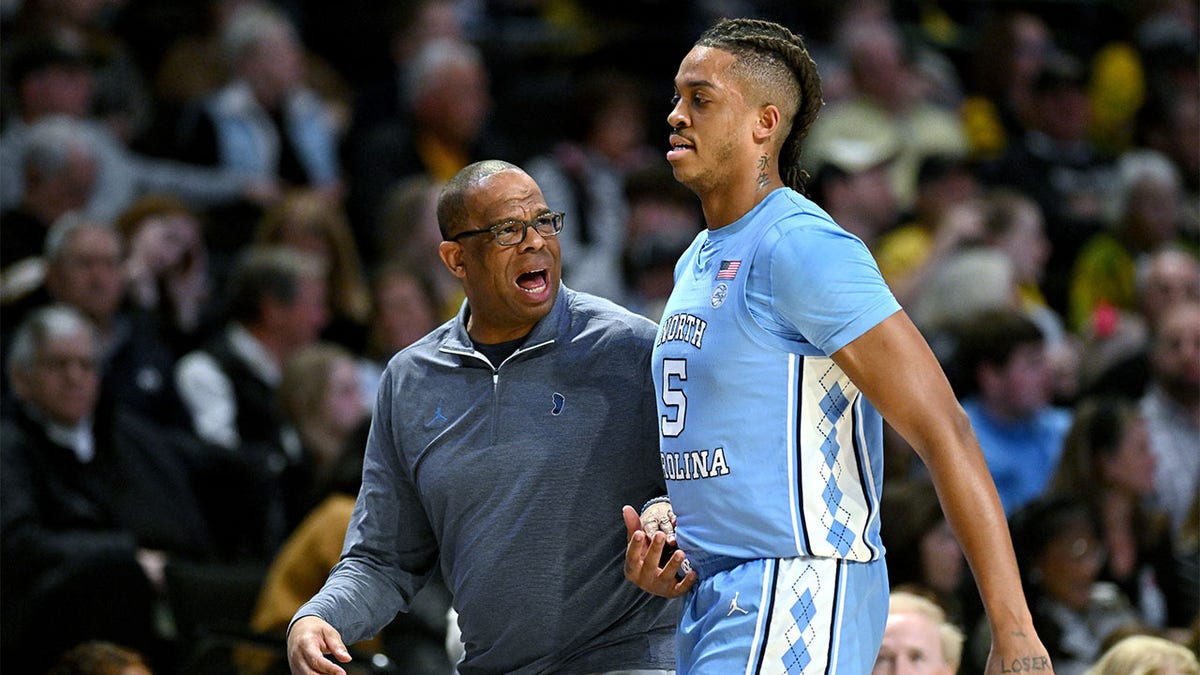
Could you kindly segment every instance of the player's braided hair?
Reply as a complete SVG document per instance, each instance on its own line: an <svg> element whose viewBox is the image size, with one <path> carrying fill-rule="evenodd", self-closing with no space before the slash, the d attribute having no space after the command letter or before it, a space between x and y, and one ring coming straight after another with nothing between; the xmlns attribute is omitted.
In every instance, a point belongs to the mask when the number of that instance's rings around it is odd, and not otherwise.
<svg viewBox="0 0 1200 675"><path fill-rule="evenodd" d="M781 178L785 184L805 194L804 184L809 175L800 168L801 144L823 105L818 71L801 38L783 26L769 21L742 18L738 19L723 19L704 32L694 45L719 49L729 52L742 61L748 57L753 61L764 62L762 70L776 70L783 65L795 81L787 85L784 93L797 103L789 132L781 147L779 160ZM751 70L760 70L752 65Z"/></svg>

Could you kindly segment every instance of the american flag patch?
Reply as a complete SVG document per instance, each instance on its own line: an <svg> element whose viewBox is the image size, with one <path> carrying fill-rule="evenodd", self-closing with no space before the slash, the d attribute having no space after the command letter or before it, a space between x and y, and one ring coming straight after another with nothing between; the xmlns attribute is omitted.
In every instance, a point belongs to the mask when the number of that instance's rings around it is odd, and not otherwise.
<svg viewBox="0 0 1200 675"><path fill-rule="evenodd" d="M716 279L734 279L741 263L741 260L726 260L721 261L719 270L716 275Z"/></svg>

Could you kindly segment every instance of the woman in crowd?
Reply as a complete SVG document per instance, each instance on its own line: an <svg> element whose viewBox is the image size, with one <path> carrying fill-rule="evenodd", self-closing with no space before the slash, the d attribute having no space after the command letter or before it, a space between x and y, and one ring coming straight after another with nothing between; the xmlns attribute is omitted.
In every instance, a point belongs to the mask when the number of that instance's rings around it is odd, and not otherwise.
<svg viewBox="0 0 1200 675"><path fill-rule="evenodd" d="M1101 581L1100 575L1106 563L1105 551L1085 501L1069 495L1048 495L1028 503L1010 517L1010 526L1023 583L1038 634L1049 651L1057 675L1080 675L1100 655L1104 639L1116 630L1139 622L1139 616L1116 584Z"/></svg>
<svg viewBox="0 0 1200 675"><path fill-rule="evenodd" d="M332 318L322 338L337 343L355 352L361 351L365 338L366 325L370 311L370 296L357 246L341 203L320 192L311 190L297 190L285 196L281 203L266 213L258 228L257 239L259 244L277 244L321 257L328 271L328 294Z"/></svg>
<svg viewBox="0 0 1200 675"><path fill-rule="evenodd" d="M1119 399L1083 401L1077 406L1052 489L1074 495L1086 503L1097 526L1101 542L1108 555L1099 578L1114 583L1138 610L1144 623L1157 628L1165 627L1167 619L1167 604L1176 598L1170 532L1165 514L1149 510L1145 505L1154 488L1155 459L1149 448L1145 423L1134 404Z"/></svg>

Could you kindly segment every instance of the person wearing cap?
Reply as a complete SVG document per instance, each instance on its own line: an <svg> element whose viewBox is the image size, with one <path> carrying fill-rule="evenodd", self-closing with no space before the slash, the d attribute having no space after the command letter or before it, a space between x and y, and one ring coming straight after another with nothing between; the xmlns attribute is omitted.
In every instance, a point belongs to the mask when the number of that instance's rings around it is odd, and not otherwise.
<svg viewBox="0 0 1200 675"><path fill-rule="evenodd" d="M806 162L811 168L813 176L810 186L814 200L821 204L841 227L856 236L872 249L880 235L898 223L899 211L894 189L889 179L889 170L899 151L899 143L891 129L881 126L860 128L854 135L827 137L810 146Z"/></svg>
<svg viewBox="0 0 1200 675"><path fill-rule="evenodd" d="M923 93L921 76L906 53L906 46L898 28L892 21L865 21L849 27L842 36L842 46L848 55L854 91L850 97L829 104L828 108L814 123L807 140L806 149L821 145L829 139L858 137L863 129L879 129L893 135L897 144L895 160L887 168L896 202L901 210L909 210L916 196L917 176L922 159L931 155L966 156L969 148L966 132L956 111L936 103Z"/></svg>

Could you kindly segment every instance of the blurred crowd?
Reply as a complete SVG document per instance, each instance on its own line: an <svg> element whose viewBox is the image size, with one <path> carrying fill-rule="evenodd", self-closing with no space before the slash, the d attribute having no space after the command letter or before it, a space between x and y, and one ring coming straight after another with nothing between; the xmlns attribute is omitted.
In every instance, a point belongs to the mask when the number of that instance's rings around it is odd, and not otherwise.
<svg viewBox="0 0 1200 675"><path fill-rule="evenodd" d="M440 185L473 160L498 157L525 167L567 222L560 236L564 282L657 319L672 285L673 262L703 226L697 199L674 180L663 157L675 66L702 29L721 15L777 20L804 36L821 72L825 105L801 153L809 196L870 247L893 291L933 346L974 426L1007 513L1035 620L1061 674L1081 673L1120 637L1143 632L1197 649L1200 566L1200 11L1191 0L840 1L472 0L15 0L0 2L0 331L4 370L0 470L0 669L41 673L81 641L99 638L135 650L155 672L272 672L287 622L336 561L355 496L377 379L390 357L457 312L462 291L438 258L435 204ZM977 596L919 459L889 432L883 522L892 584L933 599L965 636L961 673L978 672L988 643ZM408 614L362 649L371 672L446 673L446 593L434 582Z"/></svg>

